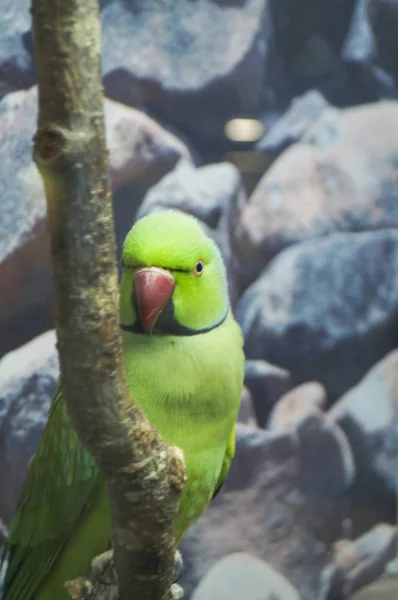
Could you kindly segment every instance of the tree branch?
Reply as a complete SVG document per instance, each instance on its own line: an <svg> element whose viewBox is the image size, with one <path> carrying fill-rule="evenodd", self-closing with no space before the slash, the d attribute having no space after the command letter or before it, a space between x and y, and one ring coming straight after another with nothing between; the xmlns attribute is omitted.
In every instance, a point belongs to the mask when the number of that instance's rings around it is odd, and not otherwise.
<svg viewBox="0 0 398 600"><path fill-rule="evenodd" d="M64 394L71 420L84 445L94 457L109 487L115 558L121 599L160 600L168 597L174 561L174 541L173 526L179 495L184 483L184 470L181 452L167 446L129 396L122 364L115 246L103 118L103 95L100 70L100 34L98 0L32 0L32 7L39 92L39 117L34 146L34 158L44 181L51 235L55 294L55 316Z"/></svg>

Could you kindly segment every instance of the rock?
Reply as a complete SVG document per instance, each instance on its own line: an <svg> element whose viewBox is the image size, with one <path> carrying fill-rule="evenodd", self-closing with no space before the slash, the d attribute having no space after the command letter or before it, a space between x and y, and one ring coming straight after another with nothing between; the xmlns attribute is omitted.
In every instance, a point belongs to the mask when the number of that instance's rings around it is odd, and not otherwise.
<svg viewBox="0 0 398 600"><path fill-rule="evenodd" d="M190 530L181 543L181 547L185 568L182 575L181 583L188 597L209 570L223 557L235 552L246 552L267 561L269 565L284 575L306 600L326 600L328 589L323 580L322 572L332 558L331 542L339 537L345 510L345 497L355 475L355 471L349 446L339 428L327 422L323 415L303 419L292 433L276 434L238 423L236 455L222 490L205 513Z"/></svg>
<svg viewBox="0 0 398 600"><path fill-rule="evenodd" d="M210 569L192 595L191 600L207 600L211 598L217 600L300 600L297 592L287 580L271 566L265 562L247 553L242 552L228 555L221 559Z"/></svg>
<svg viewBox="0 0 398 600"><path fill-rule="evenodd" d="M35 450L46 422L49 406L56 389L59 369L57 354L55 347L55 331L48 331L21 348L6 355L0 362L0 490L0 516L5 523L9 522L19 496L21 486L25 477L30 459Z"/></svg>
<svg viewBox="0 0 398 600"><path fill-rule="evenodd" d="M350 600L396 600L397 596L397 578L392 576L388 577L382 577L371 584L362 588L351 596Z"/></svg>
<svg viewBox="0 0 398 600"><path fill-rule="evenodd" d="M1 12L2 16L0 23L0 99L7 94L17 89L30 87L34 83L33 54L31 27L30 0L2 0Z"/></svg>
<svg viewBox="0 0 398 600"><path fill-rule="evenodd" d="M260 427L264 427L269 415L270 411L280 398L290 390L292 386L289 372L281 368L262 360L246 360L245 365L245 384L251 394L257 421Z"/></svg>
<svg viewBox="0 0 398 600"><path fill-rule="evenodd" d="M0 568L0 598L2 597L3 585L4 578L7 567L7 561L5 561L3 565ZM0 557L1 555L1 546L0 548Z"/></svg>
<svg viewBox="0 0 398 600"><path fill-rule="evenodd" d="M294 143L299 142L305 133L321 115L326 108L330 107L329 104L318 90L311 90L298 97L293 99L288 109L276 122L257 144L257 150L264 152L269 152L275 155L279 155L288 147Z"/></svg>
<svg viewBox="0 0 398 600"><path fill-rule="evenodd" d="M309 88L317 88L332 104L343 105L349 103L352 99L351 88L347 68L342 59L325 36L320 33L315 33L307 39L293 61L289 74L289 84L293 95L301 95Z"/></svg>
<svg viewBox="0 0 398 600"><path fill-rule="evenodd" d="M381 520L394 520L396 515L396 503L398 495L397 467L398 463L398 350L394 350L373 367L359 383L345 394L332 408L329 412L328 418L339 425L344 431L350 443L357 465L358 473L353 492L354 496L352 510L357 530L364 531Z"/></svg>
<svg viewBox="0 0 398 600"><path fill-rule="evenodd" d="M32 139L36 125L37 101L36 88L26 91L18 91L4 97L0 103L0 194L2 205L2 215L0 223L0 356L30 339L47 328L51 326L51 283L50 276L49 243L45 225L46 203L41 179L32 159Z"/></svg>
<svg viewBox="0 0 398 600"><path fill-rule="evenodd" d="M229 119L241 115L254 114L265 104L274 103L275 89L279 84L272 29L268 18L268 6L261 0L248 0L244 3L233 0L199 0L193 4L174 0L157 0L145 5L136 0L103 0L101 13L103 54L102 63L106 95L129 105L145 106L164 121L174 125L192 139L195 145L214 149L214 144L225 144L224 126Z"/></svg>
<svg viewBox="0 0 398 600"><path fill-rule="evenodd" d="M248 389L244 386L242 393L242 399L240 408L238 416L238 422L248 424L246 425L256 426L256 418L252 401L251 395Z"/></svg>
<svg viewBox="0 0 398 600"><path fill-rule="evenodd" d="M398 279L391 275L398 269L398 232L393 229L369 233L335 234L322 239L312 240L287 249L275 258L259 279L243 294L235 312L245 337L245 351L247 359L263 359L290 371L294 385L317 379L325 387L330 404L359 381L366 371L397 344Z"/></svg>
<svg viewBox="0 0 398 600"><path fill-rule="evenodd" d="M0 103L0 196L2 200L2 217L0 225L0 356L26 342L52 326L52 313L49 241L46 226L46 202L41 178L32 159L32 139L36 128L37 106L37 89L34 87L27 91L20 91L7 95ZM138 204L148 187L153 185L182 158L189 160L191 155L185 145L150 118L138 111L105 99L105 114L107 141L110 152L110 161L113 189L116 193L115 210L115 223L119 250L128 230L132 224Z"/></svg>
<svg viewBox="0 0 398 600"><path fill-rule="evenodd" d="M302 142L291 147L279 157L261 179L243 210L232 240L233 248L237 255L238 274L243 288L253 281L274 256L289 245L341 231L357 232L398 226L398 207L396 187L398 144L398 102L386 101L375 104L340 110L327 108L303 136Z"/></svg>
<svg viewBox="0 0 398 600"><path fill-rule="evenodd" d="M107 145L110 153L110 167L112 186L114 197L114 209L118 256L121 255L121 250L124 239L133 223L138 209L147 191L157 184L166 174L173 170L179 161L183 161L189 165L198 159L184 143L143 112L105 98L104 107Z"/></svg>
<svg viewBox="0 0 398 600"><path fill-rule="evenodd" d="M342 56L350 65L355 77L355 82L362 100L367 97L373 101L381 97L397 97L397 90L396 81L398 74L398 68L393 58L398 51L398 47L395 32L398 25L398 2L394 0L380 0L374 5L364 0L357 0L356 7L343 49Z"/></svg>
<svg viewBox="0 0 398 600"><path fill-rule="evenodd" d="M231 163L221 163L209 165L197 169L191 164L185 161L181 161L174 171L165 176L159 183L149 190L137 214L137 219L141 218L150 213L168 208L176 209L194 216L202 222L207 233L213 237L220 247L226 264L231 302L234 307L237 300L237 290L235 280L233 275L236 269L234 258L230 244L230 235L241 211L246 198L239 172Z"/></svg>
<svg viewBox="0 0 398 600"><path fill-rule="evenodd" d="M110 151L112 186L114 190L143 178L148 179L148 188L152 186L168 172L173 170L176 164L183 158L187 162L196 160L186 145L180 140L143 112L105 98L105 121L107 145Z"/></svg>
<svg viewBox="0 0 398 600"><path fill-rule="evenodd" d="M396 557L396 552L398 536L396 527L384 523L380 523L355 541L355 546L357 563L347 576L348 582L351 593L363 586L370 583L383 574L388 563Z"/></svg>
<svg viewBox="0 0 398 600"><path fill-rule="evenodd" d="M226 211L229 204L237 203L239 195L242 194L242 185L239 172L231 163L221 163L209 165L196 169L193 165L185 161L181 161L174 171L165 176L160 182L149 190L137 214L138 219L152 212L172 208L193 215L204 223L211 229L216 230L219 226L222 214Z"/></svg>
<svg viewBox="0 0 398 600"><path fill-rule="evenodd" d="M327 399L326 392L323 386L317 382L308 382L297 387L283 395L272 409L268 420L267 427L276 431L281 431L287 428L293 427L297 421L307 414L316 414L326 408Z"/></svg>
<svg viewBox="0 0 398 600"><path fill-rule="evenodd" d="M8 532L7 528L3 522L1 518L0 519L0 557L1 555L1 546L5 541L7 538Z"/></svg>

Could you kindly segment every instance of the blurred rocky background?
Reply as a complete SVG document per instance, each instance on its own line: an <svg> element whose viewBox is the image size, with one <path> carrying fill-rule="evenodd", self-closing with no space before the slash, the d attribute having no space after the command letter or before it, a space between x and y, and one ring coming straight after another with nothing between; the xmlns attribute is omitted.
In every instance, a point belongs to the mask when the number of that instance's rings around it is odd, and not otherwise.
<svg viewBox="0 0 398 600"><path fill-rule="evenodd" d="M118 250L134 219L167 206L196 215L221 247L227 265L232 304L244 334L247 362L235 460L223 490L182 542L185 567L182 578L187 600L397 600L398 578L387 575L397 548L398 422L398 0L101 0L105 117L110 160ZM51 277L43 186L30 155L38 110L29 0L0 0L0 537L3 542L28 465L42 431L59 375L51 308Z"/></svg>

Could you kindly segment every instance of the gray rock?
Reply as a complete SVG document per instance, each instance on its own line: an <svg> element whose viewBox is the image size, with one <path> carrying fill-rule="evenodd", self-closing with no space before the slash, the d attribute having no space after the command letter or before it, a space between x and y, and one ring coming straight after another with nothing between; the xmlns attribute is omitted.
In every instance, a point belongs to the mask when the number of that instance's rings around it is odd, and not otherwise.
<svg viewBox="0 0 398 600"><path fill-rule="evenodd" d="M4 97L0 103L0 194L2 205L2 217L0 223L0 356L8 351L21 345L52 326L51 286L49 241L46 226L46 202L41 178L32 159L32 139L36 129L37 107L37 89L34 87L27 91L18 91ZM184 144L143 113L105 99L105 117L107 142L110 152L110 162L113 190L116 194L115 205L115 224L119 250L128 230L131 226L139 203L147 189L153 185L181 159L190 160L191 153Z"/></svg>
<svg viewBox="0 0 398 600"><path fill-rule="evenodd" d="M398 206L396 186L396 171L398 146L398 102L387 101L343 110L325 109L318 120L304 134L301 143L292 146L277 159L261 179L241 214L232 239L241 287L245 287L255 278L274 256L289 245L341 231L365 231L398 226Z"/></svg>
<svg viewBox="0 0 398 600"><path fill-rule="evenodd" d="M4 523L0 517L0 557L1 555L1 546L7 538L8 532L6 525Z"/></svg>
<svg viewBox="0 0 398 600"><path fill-rule="evenodd" d="M332 425L321 415L303 420L293 432L281 435L238 424L236 454L222 490L206 512L190 530L180 545L185 565L181 581L188 597L212 566L225 556L235 552L246 552L265 560L275 569L285 575L304 600L326 600L329 589L322 580L322 572L332 559L332 541L340 537L342 520L345 512L345 497L355 475L355 471L349 447L340 429Z"/></svg>
<svg viewBox="0 0 398 600"><path fill-rule="evenodd" d="M103 0L101 13L103 54L102 61L105 86L107 95L129 105L144 105L163 120L174 125L190 136L196 146L202 143L209 149L215 142L225 143L224 125L229 119L237 116L256 113L270 97L268 103L274 101L277 69L272 37L273 33L268 16L268 6L261 0L247 0L247 2L199 0L191 4L180 0L159 0L144 4L139 0Z"/></svg>
<svg viewBox="0 0 398 600"><path fill-rule="evenodd" d="M353 518L359 530L364 530L382 520L394 519L396 512L396 500L398 496L397 468L398 464L398 349L389 354L373 367L367 375L352 389L345 394L330 410L328 418L339 425L344 431L350 443L357 465L358 473L354 491L353 509Z"/></svg>
<svg viewBox="0 0 398 600"><path fill-rule="evenodd" d="M318 90L311 90L298 97L293 99L287 110L270 129L257 144L257 149L263 152L270 152L278 155L289 146L300 141L304 134L330 105Z"/></svg>
<svg viewBox="0 0 398 600"><path fill-rule="evenodd" d="M395 59L398 48L395 32L398 25L398 0L379 0L376 5L365 0L357 0L356 8L347 34L342 53L343 58L350 64L351 68L356 67L353 71L358 92L362 95L362 99L367 95L370 99L375 100L379 98L396 97L398 92L396 82L398 74L398 70Z"/></svg>
<svg viewBox="0 0 398 600"><path fill-rule="evenodd" d="M209 165L196 169L193 165L185 161L181 161L175 170L168 174L156 185L149 190L137 214L137 218L141 218L152 212L172 208L193 215L204 223L211 229L216 230L219 225L222 214L226 211L229 204L237 203L239 196L242 192L242 183L238 170L231 163L221 163Z"/></svg>
<svg viewBox="0 0 398 600"><path fill-rule="evenodd" d="M397 576L385 576L378 579L371 584L362 588L351 596L350 600L396 600L397 596Z"/></svg>
<svg viewBox="0 0 398 600"><path fill-rule="evenodd" d="M323 386L317 382L309 382L299 386L284 394L272 409L268 420L267 427L276 431L281 431L287 428L293 427L297 421L302 419L303 415L316 414L326 408L327 399L326 392Z"/></svg>
<svg viewBox="0 0 398 600"><path fill-rule="evenodd" d="M57 385L58 373L58 360L55 344L55 331L48 331L21 348L6 355L0 362L0 490L0 516L5 523L9 522L19 496L21 486L26 474L31 456L35 451L47 418L48 409Z"/></svg>
<svg viewBox="0 0 398 600"><path fill-rule="evenodd" d="M36 125L37 103L36 88L26 91L18 91L4 97L0 103L0 193L2 208L2 216L0 222L0 356L9 350L20 345L51 326L51 293L49 241L45 225L46 206L42 180L32 160L32 140Z"/></svg>
<svg viewBox="0 0 398 600"><path fill-rule="evenodd" d="M245 386L242 392L242 399L238 415L238 422L253 426L256 426L256 418L253 404L250 392Z"/></svg>
<svg viewBox="0 0 398 600"><path fill-rule="evenodd" d="M235 553L224 557L210 569L192 595L192 600L273 600L299 600L298 593L283 575L279 573L271 566L265 562L247 553Z"/></svg>
<svg viewBox="0 0 398 600"><path fill-rule="evenodd" d="M309 88L316 88L333 104L347 104L351 98L351 87L347 68L338 51L327 37L324 32L316 32L306 39L295 57L292 58L292 63L288 73L290 88L294 95L300 95Z"/></svg>
<svg viewBox="0 0 398 600"><path fill-rule="evenodd" d="M17 89L30 87L34 82L33 57L32 46L30 4L30 0L2 0L1 7L0 36L0 99L5 95Z"/></svg>
<svg viewBox="0 0 398 600"><path fill-rule="evenodd" d="M349 588L351 593L363 586L370 583L383 574L388 563L396 557L396 552L398 539L398 535L396 527L384 523L380 523L355 541L355 547L357 563L347 576Z"/></svg>
<svg viewBox="0 0 398 600"><path fill-rule="evenodd" d="M296 245L277 256L258 280L243 295L235 312L245 337L245 351L248 359L263 359L289 370L295 385L315 379L324 385L331 403L359 380L374 363L396 346L396 335L398 300L398 279L392 275L398 270L398 232L393 229L370 233L338 234Z"/></svg>
<svg viewBox="0 0 398 600"><path fill-rule="evenodd" d="M251 394L257 421L260 427L264 427L267 421L270 412L280 398L290 390L292 386L290 375L288 371L262 360L246 360L245 365L245 384Z"/></svg>
<svg viewBox="0 0 398 600"><path fill-rule="evenodd" d="M123 186L131 184L141 179L146 179L148 188L154 185L168 172L173 170L177 163L183 158L187 163L196 160L188 147L179 139L142 111L132 108L105 98L104 113L107 145L110 152L110 163L113 190L116 191Z"/></svg>

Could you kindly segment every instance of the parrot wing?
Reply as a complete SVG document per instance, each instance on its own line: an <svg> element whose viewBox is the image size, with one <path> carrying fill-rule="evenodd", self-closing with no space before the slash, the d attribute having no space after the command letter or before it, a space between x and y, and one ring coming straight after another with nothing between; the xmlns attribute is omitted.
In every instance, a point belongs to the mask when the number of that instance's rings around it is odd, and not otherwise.
<svg viewBox="0 0 398 600"><path fill-rule="evenodd" d="M11 524L6 549L9 559L9 563L5 579L3 600L30 600L79 520L89 507L101 485L101 480L94 459L83 447L70 422L60 386L53 400L49 415L48 422L36 453L32 459L21 497Z"/></svg>
<svg viewBox="0 0 398 600"><path fill-rule="evenodd" d="M213 499L217 496L221 489L229 470L231 462L234 456L235 452L236 426L236 424L234 424L228 441L225 454L220 473L214 493L211 499Z"/></svg>

